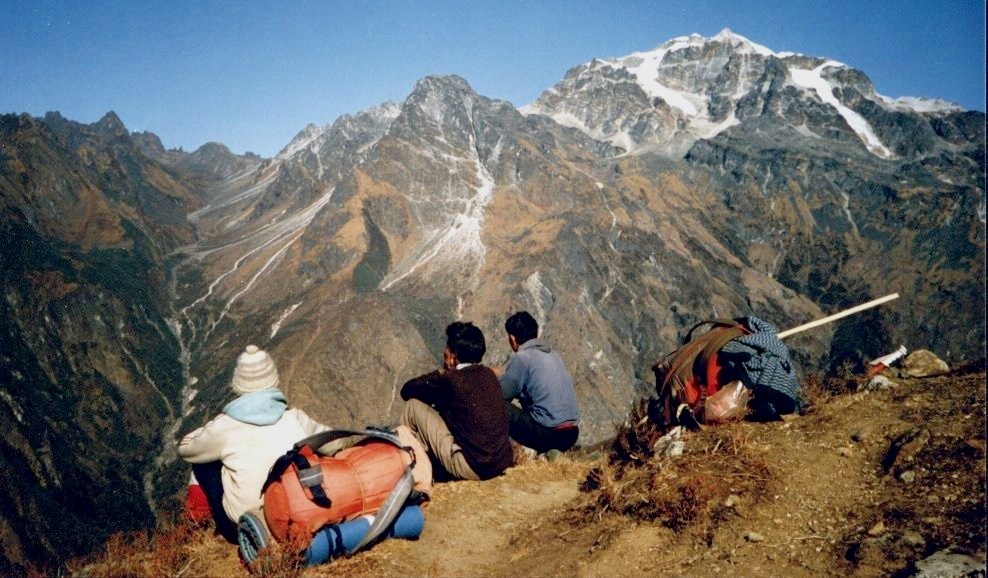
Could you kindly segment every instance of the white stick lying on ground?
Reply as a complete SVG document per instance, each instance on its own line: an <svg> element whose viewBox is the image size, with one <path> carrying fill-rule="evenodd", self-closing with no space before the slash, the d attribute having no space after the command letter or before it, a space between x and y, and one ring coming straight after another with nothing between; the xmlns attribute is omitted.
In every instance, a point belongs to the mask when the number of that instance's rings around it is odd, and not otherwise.
<svg viewBox="0 0 988 578"><path fill-rule="evenodd" d="M898 298L899 293L895 293L870 301L837 313L778 333L777 337L781 339L806 330L834 321Z"/></svg>

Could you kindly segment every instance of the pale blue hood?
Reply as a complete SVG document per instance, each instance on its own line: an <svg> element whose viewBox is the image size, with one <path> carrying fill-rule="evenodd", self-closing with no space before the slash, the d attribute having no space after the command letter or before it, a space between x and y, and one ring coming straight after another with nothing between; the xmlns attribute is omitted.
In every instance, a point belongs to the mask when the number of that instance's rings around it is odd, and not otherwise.
<svg viewBox="0 0 988 578"><path fill-rule="evenodd" d="M287 398L279 389L271 388L242 395L225 406L222 411L233 419L247 424L263 426L275 424L287 409Z"/></svg>

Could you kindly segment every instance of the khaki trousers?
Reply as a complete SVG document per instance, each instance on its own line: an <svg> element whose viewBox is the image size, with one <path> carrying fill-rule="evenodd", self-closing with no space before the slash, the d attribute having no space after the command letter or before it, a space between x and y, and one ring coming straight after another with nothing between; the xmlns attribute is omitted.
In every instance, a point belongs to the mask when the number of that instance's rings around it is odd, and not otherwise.
<svg viewBox="0 0 988 578"><path fill-rule="evenodd" d="M414 434L438 460L448 473L457 479L476 480L480 479L467 462L460 447L455 440L444 421L437 411L420 400L413 399L407 401L401 416L401 424L411 429Z"/></svg>
<svg viewBox="0 0 988 578"><path fill-rule="evenodd" d="M433 477L433 469L432 464L425 448L421 442L408 426L400 425L396 429L396 435L403 444L412 448L416 461L412 471L414 482L413 490L414 489L431 497Z"/></svg>

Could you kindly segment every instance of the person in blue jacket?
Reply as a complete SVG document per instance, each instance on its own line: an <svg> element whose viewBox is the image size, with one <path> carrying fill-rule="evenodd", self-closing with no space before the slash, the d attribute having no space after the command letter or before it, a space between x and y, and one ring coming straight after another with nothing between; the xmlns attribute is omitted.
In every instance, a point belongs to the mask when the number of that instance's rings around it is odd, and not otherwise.
<svg viewBox="0 0 988 578"><path fill-rule="evenodd" d="M579 436L579 413L572 379L561 357L553 351L547 342L538 338L538 323L528 312L522 311L511 315L504 324L513 354L499 378L503 397L507 403L509 416L509 433L513 440L540 453L552 450L566 451L574 446ZM513 404L512 400L518 400L520 407Z"/></svg>

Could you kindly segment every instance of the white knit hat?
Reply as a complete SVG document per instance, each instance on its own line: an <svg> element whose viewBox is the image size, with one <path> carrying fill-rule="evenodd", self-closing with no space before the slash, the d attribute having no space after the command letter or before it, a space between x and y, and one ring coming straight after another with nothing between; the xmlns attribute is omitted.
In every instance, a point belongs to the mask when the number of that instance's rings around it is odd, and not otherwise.
<svg viewBox="0 0 988 578"><path fill-rule="evenodd" d="M232 389L239 394L244 394L269 388L276 388L280 382L276 366L268 353L253 345L248 345L238 357L231 384Z"/></svg>

